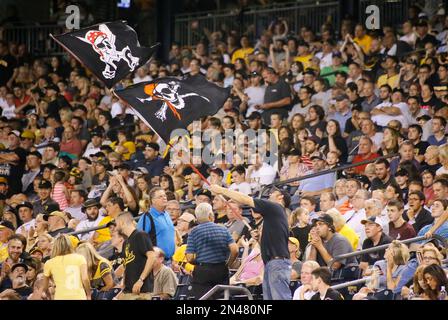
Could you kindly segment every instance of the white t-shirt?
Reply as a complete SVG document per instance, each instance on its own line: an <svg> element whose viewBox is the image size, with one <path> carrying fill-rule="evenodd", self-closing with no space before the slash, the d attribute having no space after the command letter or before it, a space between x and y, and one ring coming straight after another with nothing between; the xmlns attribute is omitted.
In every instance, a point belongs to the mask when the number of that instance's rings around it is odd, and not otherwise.
<svg viewBox="0 0 448 320"><path fill-rule="evenodd" d="M293 300L300 300L300 296L304 286L303 285L301 286L295 290L292 301ZM304 294L304 299L307 300L311 300L312 296L313 296L318 292L314 291L309 291L305 293Z"/></svg>
<svg viewBox="0 0 448 320"><path fill-rule="evenodd" d="M86 220L87 218L86 214L82 212L82 206L78 206L80 207L67 207L64 211L68 213L75 219L82 221Z"/></svg>
<svg viewBox="0 0 448 320"><path fill-rule="evenodd" d="M331 94L331 90L327 90L327 91L320 92L312 96L311 100L313 104L316 104L322 107L323 107L324 110L326 114L328 113L329 103L332 97Z"/></svg>
<svg viewBox="0 0 448 320"><path fill-rule="evenodd" d="M99 147L97 148L94 147L91 141L87 146L86 150L83 155L83 157L87 157L87 158L94 154L95 154L101 151L101 149Z"/></svg>
<svg viewBox="0 0 448 320"><path fill-rule="evenodd" d="M23 224L19 227L17 228L16 233L21 233L21 230L24 229L28 233L31 227L36 228L36 223L35 219L32 219L32 220L28 222Z"/></svg>
<svg viewBox="0 0 448 320"><path fill-rule="evenodd" d="M258 170L251 173L250 177L249 177L251 181L255 181L250 184L252 189L256 189L259 186L267 185L272 183L274 180L276 176L276 170L271 166L269 164L263 163L262 167Z"/></svg>
<svg viewBox="0 0 448 320"><path fill-rule="evenodd" d="M266 88L265 86L253 87L252 86L245 89L244 92L249 98L248 103L248 109L246 115L246 117L250 116L251 113L255 111L261 111L263 110L258 110L253 107L256 105L260 105L264 103L264 97Z"/></svg>
<svg viewBox="0 0 448 320"><path fill-rule="evenodd" d="M100 212L96 220L94 221L87 220L87 219L80 222L77 226L75 231L79 231L98 226L101 221L104 217ZM92 238L94 234L94 230L90 232L77 235L81 241L84 240L88 240Z"/></svg>
<svg viewBox="0 0 448 320"><path fill-rule="evenodd" d="M246 182L243 182L239 184L233 183L230 185L229 190L237 191L243 193L247 195L250 195L252 192L250 184Z"/></svg>
<svg viewBox="0 0 448 320"><path fill-rule="evenodd" d="M377 115L372 116L372 121L376 124L383 127L387 127L387 125L390 121L394 120L398 120L403 126L403 128L407 128L409 126L405 117L405 114L408 109L408 104L404 103L393 104L389 102L384 102L374 107L373 110L377 109L381 109L383 107L388 107L393 106L399 108L401 112L401 115L394 116L390 115L383 114Z"/></svg>
<svg viewBox="0 0 448 320"><path fill-rule="evenodd" d="M2 116L8 118L6 119L11 119L16 117L16 113L14 112L16 108L14 104L11 106L5 105L3 108L2 112Z"/></svg>
<svg viewBox="0 0 448 320"><path fill-rule="evenodd" d="M320 61L320 65L319 63L320 69L326 68L324 67L332 66L333 53L326 54L324 57L323 52L320 52L316 54L316 56Z"/></svg>
<svg viewBox="0 0 448 320"><path fill-rule="evenodd" d="M110 110L112 118L114 118L118 115L122 114L123 112L123 107L120 102L117 101L112 104L111 111Z"/></svg>
<svg viewBox="0 0 448 320"><path fill-rule="evenodd" d="M436 175L448 174L448 169L445 169L443 166L441 167L436 171Z"/></svg>

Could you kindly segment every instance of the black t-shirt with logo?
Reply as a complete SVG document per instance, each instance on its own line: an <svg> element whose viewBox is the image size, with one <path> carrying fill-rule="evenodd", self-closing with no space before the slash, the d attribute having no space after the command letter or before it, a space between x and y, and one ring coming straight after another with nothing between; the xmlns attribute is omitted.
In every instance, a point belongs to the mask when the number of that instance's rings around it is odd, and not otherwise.
<svg viewBox="0 0 448 320"><path fill-rule="evenodd" d="M149 236L146 232L135 230L123 244L122 258L124 259L125 273L125 282L124 293L131 293L134 285L139 279L145 267L147 259L146 253L149 251L153 251L153 246ZM153 278L151 272L144 281L140 292L144 293L153 292Z"/></svg>
<svg viewBox="0 0 448 320"><path fill-rule="evenodd" d="M0 154L8 154L15 153L20 159L14 163L16 164L4 163L0 164L0 176L7 178L8 182L9 190L8 197L22 192L22 177L25 171L26 159L27 152L22 148L19 147L13 150L8 149L0 151Z"/></svg>
<svg viewBox="0 0 448 320"><path fill-rule="evenodd" d="M384 258L385 250L381 250L379 251L363 254L361 258L361 262L366 262L370 265L373 265L376 261L383 260ZM388 236L386 234L382 233L379 243L375 246L372 240L368 238L364 240L362 247L362 251L363 250L391 243L392 239Z"/></svg>
<svg viewBox="0 0 448 320"><path fill-rule="evenodd" d="M424 155L426 151L426 149L431 145L428 142L424 141L420 141L420 142L414 145L414 154L417 155Z"/></svg>

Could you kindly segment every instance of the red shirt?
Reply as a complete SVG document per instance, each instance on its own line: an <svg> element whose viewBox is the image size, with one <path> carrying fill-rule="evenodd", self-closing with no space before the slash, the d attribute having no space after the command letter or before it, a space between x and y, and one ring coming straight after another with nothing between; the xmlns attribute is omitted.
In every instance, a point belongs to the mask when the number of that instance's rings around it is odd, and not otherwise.
<svg viewBox="0 0 448 320"><path fill-rule="evenodd" d="M31 98L30 96L26 95L22 98L24 99L15 98L14 101L16 107L18 107L26 103L27 105L30 102Z"/></svg>
<svg viewBox="0 0 448 320"><path fill-rule="evenodd" d="M416 237L416 233L414 228L407 222L403 223L399 228L395 228L393 223L389 221L389 235L392 239L397 240L404 240Z"/></svg>
<svg viewBox="0 0 448 320"><path fill-rule="evenodd" d="M366 157L363 155L358 154L353 158L352 163L353 164L368 160L372 160L379 157L380 156L376 153L372 153L367 157ZM363 164L365 165L361 165L354 168L355 173L358 174L363 174L367 165L368 164Z"/></svg>
<svg viewBox="0 0 448 320"><path fill-rule="evenodd" d="M75 157L79 157L82 152L82 146L81 141L75 138L72 139L72 140L65 142L61 142L60 149L61 152L65 152L77 156Z"/></svg>

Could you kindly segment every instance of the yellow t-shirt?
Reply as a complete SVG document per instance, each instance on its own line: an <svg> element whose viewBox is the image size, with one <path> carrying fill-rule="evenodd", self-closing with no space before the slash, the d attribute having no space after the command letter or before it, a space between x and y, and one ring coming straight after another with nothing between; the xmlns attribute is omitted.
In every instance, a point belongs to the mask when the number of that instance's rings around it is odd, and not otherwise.
<svg viewBox="0 0 448 320"><path fill-rule="evenodd" d="M233 65L236 61L236 60L240 58L245 60L246 64L249 64L249 55L253 54L254 49L252 48L248 48L246 49L240 48L233 53L232 58L232 63Z"/></svg>
<svg viewBox="0 0 448 320"><path fill-rule="evenodd" d="M110 240L111 238L111 236L109 228L104 228L95 231L94 240L98 243L102 243ZM106 216L99 222L98 226L106 225L107 224L112 221L112 218L110 216Z"/></svg>
<svg viewBox="0 0 448 320"><path fill-rule="evenodd" d="M393 89L397 88L399 84L399 74L397 74L391 77L388 77L387 74L384 74L379 77L377 81L377 87L379 88L383 85L387 84Z"/></svg>
<svg viewBox="0 0 448 320"><path fill-rule="evenodd" d="M355 43L357 43L362 49L364 53L368 53L369 52L371 47L372 39L369 35L365 35L361 38L359 38L357 37L353 39Z"/></svg>
<svg viewBox="0 0 448 320"><path fill-rule="evenodd" d="M0 241L0 263L3 263L8 257L9 256L7 248L7 243L1 243Z"/></svg>
<svg viewBox="0 0 448 320"><path fill-rule="evenodd" d="M52 277L56 285L55 294L55 300L86 300L87 298L83 287L81 275L81 265L87 265L86 259L81 255L74 253L63 256L58 256L47 261L44 266L44 275L47 277Z"/></svg>
<svg viewBox="0 0 448 320"><path fill-rule="evenodd" d="M187 245L185 244L177 248L173 256L172 255L172 260L176 262L180 265L187 271L191 273L194 269L194 265L191 264L187 262L185 253L186 251Z"/></svg>
<svg viewBox="0 0 448 320"><path fill-rule="evenodd" d="M126 161L129 160L130 160L131 155L135 153L136 151L136 147L134 142L130 141L125 141L127 142L123 143L123 147L124 147L129 151L126 153L121 153L123 157ZM116 148L118 144L117 142L113 142L110 146L116 151Z"/></svg>
<svg viewBox="0 0 448 320"><path fill-rule="evenodd" d="M346 225L344 225L340 231L338 233L345 237L349 242L354 250L357 250L358 245L359 241L359 237L356 233L350 226Z"/></svg>
<svg viewBox="0 0 448 320"><path fill-rule="evenodd" d="M311 60L313 57L313 55L311 53L310 55L304 56L296 56L294 59L294 61L299 62L301 62L303 66L304 70L305 70L311 66Z"/></svg>

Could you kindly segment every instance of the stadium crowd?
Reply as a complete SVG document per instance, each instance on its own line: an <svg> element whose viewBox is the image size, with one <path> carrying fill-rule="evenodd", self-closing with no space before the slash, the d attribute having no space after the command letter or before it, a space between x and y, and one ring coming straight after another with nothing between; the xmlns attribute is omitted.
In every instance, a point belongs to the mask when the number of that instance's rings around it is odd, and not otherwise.
<svg viewBox="0 0 448 320"><path fill-rule="evenodd" d="M337 31L330 23L315 31L305 26L291 31L286 20L275 20L253 43L248 36L234 31L204 30L202 40L192 48L173 43L168 61L152 60L121 83L119 87L168 76L187 77L203 73L209 81L231 89L231 95L216 116L199 119L202 132L262 130L266 143L249 156L247 138L212 149L216 159L212 164L193 158L200 175L167 148L165 143L121 101L71 56L34 57L25 44L0 41L0 299L198 299L216 284L245 285L257 298L302 300L383 299L386 291L396 299L445 300L447 287L446 244L448 237L448 124L448 17L443 8L429 14L411 6L407 21L397 30L388 26L369 32L362 23L345 19ZM373 162L281 185L269 193L269 200L257 199L263 187L279 180L295 178L366 160ZM334 284L369 276L355 293L329 288ZM389 248L339 260L333 257L386 244ZM426 235L428 239L407 245L399 241ZM72 232L101 226L105 228L79 233Z"/></svg>

